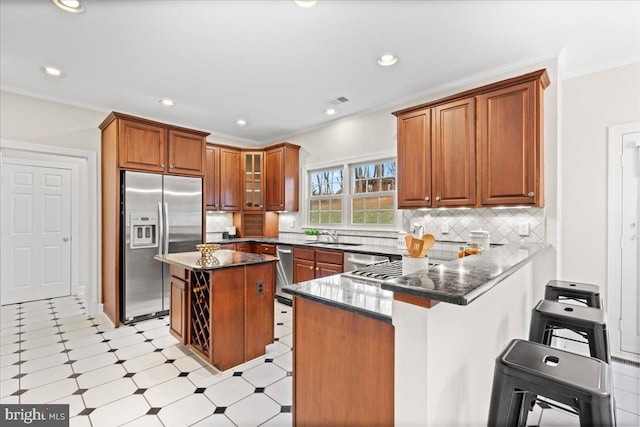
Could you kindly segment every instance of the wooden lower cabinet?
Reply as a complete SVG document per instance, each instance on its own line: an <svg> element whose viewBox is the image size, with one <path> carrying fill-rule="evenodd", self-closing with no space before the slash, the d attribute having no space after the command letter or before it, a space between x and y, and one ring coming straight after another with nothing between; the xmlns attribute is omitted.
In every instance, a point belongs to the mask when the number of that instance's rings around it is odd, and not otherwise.
<svg viewBox="0 0 640 427"><path fill-rule="evenodd" d="M275 263L257 265L246 269L244 293L244 305L245 321L244 342L245 360L250 360L265 354L265 347L274 341L274 322L275 274Z"/></svg>
<svg viewBox="0 0 640 427"><path fill-rule="evenodd" d="M293 282L297 283L318 278L343 273L343 252L339 251L294 247L293 252Z"/></svg>
<svg viewBox="0 0 640 427"><path fill-rule="evenodd" d="M212 364L222 371L244 362L244 280L245 266L212 270L210 274L211 291L211 317L212 329L211 333L212 349Z"/></svg>
<svg viewBox="0 0 640 427"><path fill-rule="evenodd" d="M391 324L298 297L293 298L294 313L293 390L293 425L298 426L348 426L394 426L394 328Z"/></svg>
<svg viewBox="0 0 640 427"><path fill-rule="evenodd" d="M188 282L171 275L170 280L170 333L184 345L186 342L188 305L187 302Z"/></svg>

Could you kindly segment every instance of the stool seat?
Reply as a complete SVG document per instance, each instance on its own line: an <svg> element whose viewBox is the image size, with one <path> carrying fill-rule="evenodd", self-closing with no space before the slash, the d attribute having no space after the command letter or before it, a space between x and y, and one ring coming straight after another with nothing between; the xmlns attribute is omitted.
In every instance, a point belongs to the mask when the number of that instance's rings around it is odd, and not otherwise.
<svg viewBox="0 0 640 427"><path fill-rule="evenodd" d="M606 321L606 313L602 310L596 308L571 305L542 299L532 310L529 339L534 342L550 345L552 337L550 330L557 329L568 329L586 337L589 347L591 356L608 363L610 359Z"/></svg>
<svg viewBox="0 0 640 427"><path fill-rule="evenodd" d="M523 405L523 398L528 392L546 397L576 409L579 415L581 426L615 426L614 419L611 380L611 373L609 365L600 360L583 356L537 343L517 339L510 342L504 351L496 359L488 422L488 426L507 426L524 425L528 408Z"/></svg>
<svg viewBox="0 0 640 427"><path fill-rule="evenodd" d="M562 301L567 299L579 301L589 307L601 308L601 299L598 285L567 281L551 280L545 285L545 299L562 302Z"/></svg>

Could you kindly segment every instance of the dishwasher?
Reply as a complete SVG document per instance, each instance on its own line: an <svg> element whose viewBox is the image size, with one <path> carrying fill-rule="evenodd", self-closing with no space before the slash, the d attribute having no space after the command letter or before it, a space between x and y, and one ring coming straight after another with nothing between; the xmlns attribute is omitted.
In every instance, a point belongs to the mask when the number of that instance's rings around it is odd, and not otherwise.
<svg viewBox="0 0 640 427"><path fill-rule="evenodd" d="M276 289L276 299L280 302L288 305L292 305L292 295L284 293L282 286L293 283L293 253L292 251L293 247L288 245L276 245L278 261L276 265L277 266Z"/></svg>

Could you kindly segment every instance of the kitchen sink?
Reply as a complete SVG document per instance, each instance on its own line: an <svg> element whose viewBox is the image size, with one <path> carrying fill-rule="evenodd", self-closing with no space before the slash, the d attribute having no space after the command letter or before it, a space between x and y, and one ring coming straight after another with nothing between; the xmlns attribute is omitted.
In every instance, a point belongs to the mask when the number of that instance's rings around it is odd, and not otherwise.
<svg viewBox="0 0 640 427"><path fill-rule="evenodd" d="M362 244L357 243L353 243L333 242L312 242L314 243L309 243L307 244L318 245L322 245L341 246L361 246Z"/></svg>

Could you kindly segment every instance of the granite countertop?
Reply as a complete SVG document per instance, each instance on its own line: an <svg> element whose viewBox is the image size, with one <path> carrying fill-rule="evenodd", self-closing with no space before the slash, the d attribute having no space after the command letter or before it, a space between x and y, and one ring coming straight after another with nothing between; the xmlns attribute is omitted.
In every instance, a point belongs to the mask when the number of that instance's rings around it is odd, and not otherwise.
<svg viewBox="0 0 640 427"><path fill-rule="evenodd" d="M390 291L461 305L466 305L485 293L516 271L535 256L551 247L547 244L525 243L511 243L480 254L450 261L432 268L427 271L418 272L384 282L381 287Z"/></svg>
<svg viewBox="0 0 640 427"><path fill-rule="evenodd" d="M393 292L381 289L380 284L353 279L338 275L334 275L285 286L284 291L293 295L302 297L385 322L391 323Z"/></svg>
<svg viewBox="0 0 640 427"><path fill-rule="evenodd" d="M163 255L155 255L154 259L165 263L174 265L194 271L201 271L232 267L253 264L258 264L277 261L276 257L268 255L249 253L237 251L220 249L214 253L214 257L218 260L218 265L207 265L203 266L198 263L201 257L200 252L189 252L175 253Z"/></svg>
<svg viewBox="0 0 640 427"><path fill-rule="evenodd" d="M399 248L395 246L383 246L379 245L339 243L335 244L321 241L315 242L308 242L284 238L236 238L234 239L214 240L206 243L219 243L217 244L248 242L254 242L277 245L278 244L323 249L332 249L347 252L374 255L391 256L397 259L407 254L407 250ZM431 259L438 260L446 260L447 256L440 251L432 249L428 252Z"/></svg>

